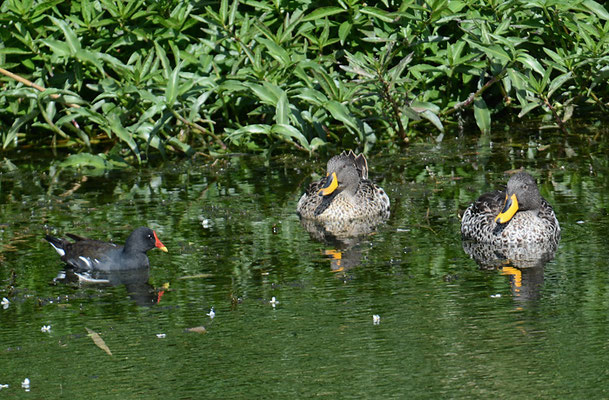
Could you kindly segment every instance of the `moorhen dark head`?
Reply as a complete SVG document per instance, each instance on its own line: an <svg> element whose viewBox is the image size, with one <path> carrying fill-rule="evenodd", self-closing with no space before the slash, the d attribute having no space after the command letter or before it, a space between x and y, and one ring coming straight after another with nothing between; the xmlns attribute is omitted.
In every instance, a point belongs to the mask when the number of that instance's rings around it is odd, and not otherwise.
<svg viewBox="0 0 609 400"><path fill-rule="evenodd" d="M124 246L119 246L113 243L90 239L71 234L65 234L74 240L73 242L48 235L44 238L52 245L65 263L72 268L83 270L97 270L108 271L144 268L149 267L149 261L146 252L156 247L167 253L167 248L162 244L153 230L146 227L139 227L132 232L127 239Z"/></svg>

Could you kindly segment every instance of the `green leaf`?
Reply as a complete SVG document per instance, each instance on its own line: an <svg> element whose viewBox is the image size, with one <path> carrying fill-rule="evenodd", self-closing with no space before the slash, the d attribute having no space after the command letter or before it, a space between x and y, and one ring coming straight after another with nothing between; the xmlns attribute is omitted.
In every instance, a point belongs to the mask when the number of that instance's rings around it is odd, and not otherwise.
<svg viewBox="0 0 609 400"><path fill-rule="evenodd" d="M313 21L330 16L345 12L346 10L342 8L338 7L322 7L316 9L308 15L301 20L304 22L309 21Z"/></svg>
<svg viewBox="0 0 609 400"><path fill-rule="evenodd" d="M431 111L432 113L436 114L440 112L440 107L432 103L428 102L417 101L413 101L410 105L411 108L415 111L419 113L421 113L427 110Z"/></svg>
<svg viewBox="0 0 609 400"><path fill-rule="evenodd" d="M251 125L248 125L240 128L234 131L227 136L227 139L233 141L233 142L237 141L241 137L250 135L261 134L269 135L271 131L271 126L264 124L255 124Z"/></svg>
<svg viewBox="0 0 609 400"><path fill-rule="evenodd" d="M359 130L358 125L356 120L349 111L346 106L336 101L330 100L332 101L327 102L325 106L334 118L340 121L357 132L361 134Z"/></svg>
<svg viewBox="0 0 609 400"><path fill-rule="evenodd" d="M221 0L220 5L219 15L220 19L223 24L226 24L227 19L228 15L228 0Z"/></svg>
<svg viewBox="0 0 609 400"><path fill-rule="evenodd" d="M45 45L49 47L57 56L62 57L67 57L71 55L70 49L68 45L66 43L51 39L42 39L41 42Z"/></svg>
<svg viewBox="0 0 609 400"><path fill-rule="evenodd" d="M568 73L562 74L552 80L549 87L548 92L548 97L551 97L554 92L558 89L566 82L571 79L573 73L569 72Z"/></svg>
<svg viewBox="0 0 609 400"><path fill-rule="evenodd" d="M275 121L279 124L289 124L289 118L291 114L290 107L287 96L287 93L283 92L278 101L276 106L276 110Z"/></svg>
<svg viewBox="0 0 609 400"><path fill-rule="evenodd" d="M342 43L343 45L345 41L349 34L351 30L353 25L350 21L344 21L339 27L338 33L341 45Z"/></svg>
<svg viewBox="0 0 609 400"><path fill-rule="evenodd" d="M260 101L264 103L275 107L279 100L280 95L278 96L276 92L269 87L256 84L250 84L248 86L260 100Z"/></svg>
<svg viewBox="0 0 609 400"><path fill-rule="evenodd" d="M278 134L284 137L289 138L293 138L297 140L300 144L303 147L307 150L310 150L309 144L307 140L298 129L290 125L284 124L277 124L272 126L271 131L273 133Z"/></svg>
<svg viewBox="0 0 609 400"><path fill-rule="evenodd" d="M517 57L517 61L521 62L524 66L529 68L541 75L543 76L545 72L545 70L541 64L534 58L528 54L524 53L523 53L518 56Z"/></svg>
<svg viewBox="0 0 609 400"><path fill-rule="evenodd" d="M595 14L600 19L609 20L609 14L605 8L600 4L595 1L591 0L586 0L584 1L583 1L582 5Z"/></svg>
<svg viewBox="0 0 609 400"><path fill-rule="evenodd" d="M83 49L79 49L74 55L77 59L84 63L88 63L94 65L102 75L104 72L103 65L100 60L96 55L89 51Z"/></svg>
<svg viewBox="0 0 609 400"><path fill-rule="evenodd" d="M94 155L89 153L70 154L64 161L62 161L59 165L64 168L66 167L71 168L79 168L86 167L96 169L109 169L110 166L104 158L98 155Z"/></svg>
<svg viewBox="0 0 609 400"><path fill-rule="evenodd" d="M443 125L437 114L436 114L430 110L426 110L419 114L424 118L428 120L442 132L444 131Z"/></svg>
<svg viewBox="0 0 609 400"><path fill-rule="evenodd" d="M491 131L491 115L487 105L482 97L477 97L474 101L474 116L477 124L480 130L484 134L489 134Z"/></svg>
<svg viewBox="0 0 609 400"><path fill-rule="evenodd" d="M519 118L521 118L529 112L536 108L541 104L537 103L527 103L522 107L521 111L518 115Z"/></svg>
<svg viewBox="0 0 609 400"><path fill-rule="evenodd" d="M373 7L367 6L369 7L364 7L360 9L361 13L369 15L379 19L385 22L392 23L395 19L392 15L392 14L379 8Z"/></svg>
<svg viewBox="0 0 609 400"><path fill-rule="evenodd" d="M260 38L255 39L266 47L270 55L280 63L284 68L289 66L291 62L290 56L287 51L278 45L274 42L268 39L259 37Z"/></svg>
<svg viewBox="0 0 609 400"><path fill-rule="evenodd" d="M508 53L499 45L482 45L478 43L468 40L466 41L473 47L478 49L484 53L491 58L497 59L505 63L512 61L512 59Z"/></svg>
<svg viewBox="0 0 609 400"><path fill-rule="evenodd" d="M138 163L141 163L141 159L139 149L134 139L132 134L124 127L116 114L112 114L108 116L109 127L113 133L114 133L124 142L128 145L135 155Z"/></svg>
<svg viewBox="0 0 609 400"><path fill-rule="evenodd" d="M169 107L172 107L176 100L178 95L179 83L179 76L180 72L183 62L179 63L173 70L169 77L165 90L165 99Z"/></svg>
<svg viewBox="0 0 609 400"><path fill-rule="evenodd" d="M317 90L309 88L302 88L299 92L295 97L305 100L321 108L328 100L326 96L321 92Z"/></svg>
<svg viewBox="0 0 609 400"><path fill-rule="evenodd" d="M50 18L56 26L57 25L61 30L64 34L67 43L70 49L72 55L74 55L81 50L81 45L79 40L77 36L71 28L67 24L67 23L52 16Z"/></svg>

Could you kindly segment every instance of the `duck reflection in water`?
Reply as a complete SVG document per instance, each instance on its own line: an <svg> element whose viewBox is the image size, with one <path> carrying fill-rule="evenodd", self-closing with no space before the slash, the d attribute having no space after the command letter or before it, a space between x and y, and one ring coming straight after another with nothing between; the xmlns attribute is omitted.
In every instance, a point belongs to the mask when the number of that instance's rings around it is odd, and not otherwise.
<svg viewBox="0 0 609 400"><path fill-rule="evenodd" d="M324 224L319 224L307 219L301 219L300 222L303 228L308 232L310 237L331 247L323 251L323 255L329 258L332 271L339 273L344 272L359 265L361 261L362 255L360 248L360 244L365 240L366 236L370 235L375 231L371 230L364 231L359 228L360 236L337 236L326 230Z"/></svg>
<svg viewBox="0 0 609 400"><path fill-rule="evenodd" d="M481 269L498 271L503 275L509 276L513 298L520 301L537 300L544 283L544 270L545 264L554 258L556 247L539 246L538 244L527 244L519 246L498 246L486 243L479 243L471 241L463 241L463 249L478 264Z"/></svg>
<svg viewBox="0 0 609 400"><path fill-rule="evenodd" d="M384 190L368 179L368 165L364 154L357 155L351 151L347 151L331 158L327 164L327 175L318 181L311 183L298 202L297 209L301 224L311 237L334 247L325 251L325 255L330 257L333 271L344 271L360 264L361 254L358 245L362 238L374 232L379 224L387 220L390 214L390 201Z"/></svg>

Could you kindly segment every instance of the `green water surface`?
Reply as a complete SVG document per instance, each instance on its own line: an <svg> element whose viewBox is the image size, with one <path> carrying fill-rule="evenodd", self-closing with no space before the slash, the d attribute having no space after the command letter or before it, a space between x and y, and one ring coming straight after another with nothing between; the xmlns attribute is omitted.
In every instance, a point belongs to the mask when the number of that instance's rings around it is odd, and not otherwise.
<svg viewBox="0 0 609 400"><path fill-rule="evenodd" d="M347 242L320 242L302 228L294 208L307 183L324 173L326 159L311 160L292 156L259 157L237 156L218 160L212 165L201 158L152 169L86 174L58 169L25 153L13 156L16 171L5 163L0 178L0 296L9 299L8 309L0 308L0 385L0 398L124 399L277 398L609 398L609 280L608 245L609 165L607 140L585 135L563 138L543 132L509 132L479 139L445 137L441 143L414 144L397 155L379 154L369 158L371 178L386 189L392 202L390 219L372 235ZM526 269L507 264L483 269L462 249L459 214L478 196L507 182L505 171L524 167L537 178L543 196L553 204L562 229L562 240L551 262ZM150 274L109 285L87 285L55 280L63 264L42 235L72 233L122 243L130 231L141 224L153 227L170 252L150 251ZM99 334L113 355L106 354L87 333L86 327ZM30 379L30 392L20 386L24 378ZM189 332L193 327L204 327L206 333ZM380 325L372 324L374 315L380 315ZM207 315L213 306L215 319Z"/></svg>

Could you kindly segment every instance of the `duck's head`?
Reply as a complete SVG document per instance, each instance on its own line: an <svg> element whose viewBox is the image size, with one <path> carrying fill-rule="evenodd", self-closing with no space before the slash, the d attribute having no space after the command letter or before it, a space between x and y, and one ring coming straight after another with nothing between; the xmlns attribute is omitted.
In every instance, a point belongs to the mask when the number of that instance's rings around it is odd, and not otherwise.
<svg viewBox="0 0 609 400"><path fill-rule="evenodd" d="M507 184L505 204L501 211L495 218L495 222L502 224L506 223L511 220L517 211L535 210L539 210L541 206L541 196L535 181L531 175L524 171L516 174L511 177Z"/></svg>
<svg viewBox="0 0 609 400"><path fill-rule="evenodd" d="M334 193L338 193L345 191L353 195L357 189L359 182L362 177L362 173L352 152L350 152L332 157L327 164L327 175L325 184L321 188L318 193L321 196L328 196Z"/></svg>

